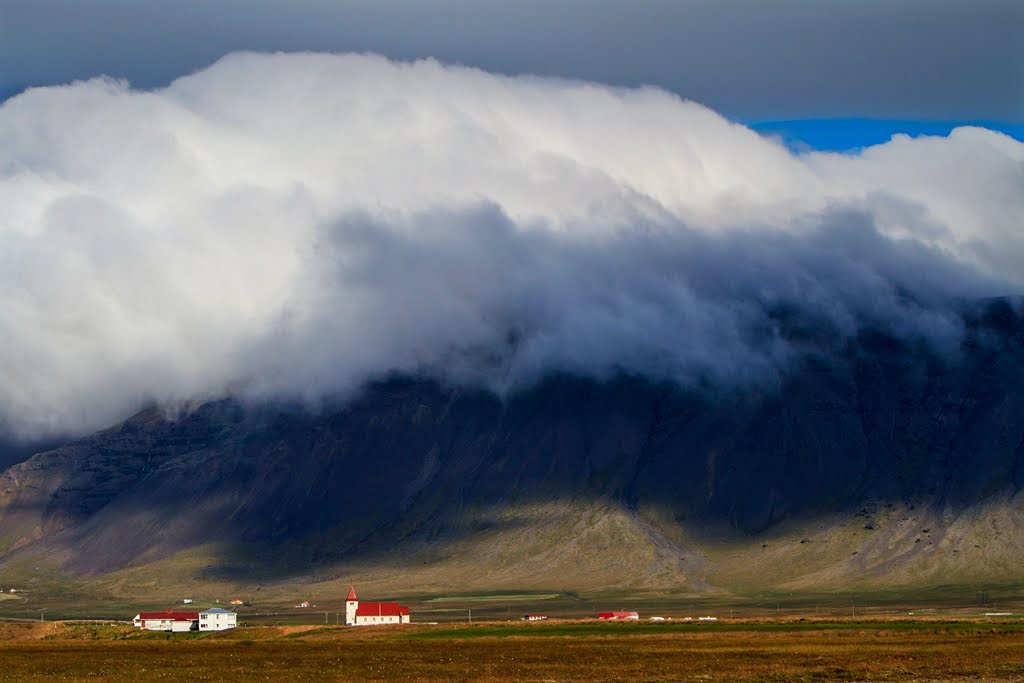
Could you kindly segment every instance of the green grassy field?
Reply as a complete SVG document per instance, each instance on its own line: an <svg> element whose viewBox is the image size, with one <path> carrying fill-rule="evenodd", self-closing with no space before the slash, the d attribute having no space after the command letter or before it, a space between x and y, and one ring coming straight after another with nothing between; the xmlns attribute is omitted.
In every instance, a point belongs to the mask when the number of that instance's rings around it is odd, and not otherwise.
<svg viewBox="0 0 1024 683"><path fill-rule="evenodd" d="M449 602L512 602L542 600L546 600L561 597L561 593L510 593L506 594L498 593L493 594L483 595L445 596L436 597L425 600L424 603Z"/></svg>
<svg viewBox="0 0 1024 683"><path fill-rule="evenodd" d="M1015 621L914 619L849 620L755 620L713 624L568 622L351 628L328 626L263 626L203 635L144 633L122 624L24 622L0 624L0 657L4 681L90 680L111 682L167 679L207 681L228 680L299 681L303 680L524 681L816 681L1007 681L1024 679L1024 624Z"/></svg>
<svg viewBox="0 0 1024 683"><path fill-rule="evenodd" d="M579 619L592 618L600 611L636 610L644 620L656 616L678 620L709 615L722 619L785 618L876 618L896 616L981 617L987 612L1005 612L1024 615L1024 597L1016 585L981 584L969 586L941 586L900 590L848 592L790 592L768 591L745 594L712 594L698 595L646 592L534 592L518 591L432 595L360 595L367 599L397 600L411 607L413 621L448 623L487 621L515 621L527 613L541 613L553 618ZM187 607L172 600L131 602L123 599L96 600L56 590L38 590L16 594L17 598L0 601L0 619L61 620L86 619L111 619L127 621L139 612ZM256 625L297 625L336 624L343 609L344 593L318 600L315 607L296 609L293 602L270 596L253 598L251 604L236 608L241 622ZM202 609L215 606L226 607L227 593L217 603L212 595L192 594L196 601L187 608Z"/></svg>

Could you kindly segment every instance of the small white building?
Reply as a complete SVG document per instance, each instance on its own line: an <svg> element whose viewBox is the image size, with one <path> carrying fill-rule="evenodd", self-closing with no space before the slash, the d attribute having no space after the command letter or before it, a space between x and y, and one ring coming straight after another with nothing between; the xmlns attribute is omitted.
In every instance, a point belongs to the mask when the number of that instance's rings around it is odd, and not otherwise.
<svg viewBox="0 0 1024 683"><path fill-rule="evenodd" d="M199 613L199 631L220 631L235 628L237 624L237 613L220 608L212 608Z"/></svg>

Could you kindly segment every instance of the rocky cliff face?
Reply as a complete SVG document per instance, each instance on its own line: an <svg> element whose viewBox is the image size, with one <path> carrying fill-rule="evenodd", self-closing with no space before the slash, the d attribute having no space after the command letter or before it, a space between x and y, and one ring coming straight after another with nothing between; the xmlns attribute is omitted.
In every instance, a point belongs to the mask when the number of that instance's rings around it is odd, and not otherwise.
<svg viewBox="0 0 1024 683"><path fill-rule="evenodd" d="M643 550L650 582L701 584L717 570L701 544L717 537L759 547L781 528L848 514L870 532L877 509L930 511L937 532L988 504L1010 505L1024 482L1024 313L999 300L970 317L961 354L950 359L872 331L840 346L822 338L808 343L806 354L771 386L728 391L679 387L629 376L605 382L558 376L510 399L408 379L394 379L370 387L354 402L320 411L223 401L210 403L174 420L149 409L113 428L13 465L0 479L0 562L43 547L68 573L95 574L160 561L188 548L214 543L233 544L232 558L208 571L243 574L274 559L275 572L300 572L344 562L385 563L394 550L471 566L479 559L507 583L545 583L545 573L573 573L563 552L546 564L536 562L537 552L520 556L480 550L510 537L579 555L591 551L576 545L593 535L595 544L632 543ZM902 550L879 550L877 566L889 566ZM849 563L846 540L830 547ZM608 564L600 581L616 581L614 564ZM967 546L975 525L958 531Z"/></svg>

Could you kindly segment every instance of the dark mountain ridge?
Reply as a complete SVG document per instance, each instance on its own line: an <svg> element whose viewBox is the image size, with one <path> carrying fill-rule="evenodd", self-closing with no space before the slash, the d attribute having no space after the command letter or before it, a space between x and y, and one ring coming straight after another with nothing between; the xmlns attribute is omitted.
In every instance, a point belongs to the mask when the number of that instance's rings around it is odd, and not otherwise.
<svg viewBox="0 0 1024 683"><path fill-rule="evenodd" d="M845 342L806 333L802 355L771 384L741 389L692 388L625 375L606 381L559 375L510 398L404 377L375 383L353 402L317 410L225 400L208 403L175 419L149 408L119 425L18 463L0 476L0 573L25 557L45 557L68 576L93 576L165 561L188 549L213 544L226 550L203 567L204 576L233 581L314 573L342 566L394 566L394 552L416 556L419 563L486 567L495 584L570 585L572 568L539 566L475 548L527 536L571 556L587 552L572 545L609 519L626 520L600 540L653 548L649 566L672 564L679 572L652 582L686 581L695 588L731 575L733 559L711 558L708 543L728 542L751 548L791 527L800 531L838 515L856 519L857 541L833 533L819 547L820 561L852 573L848 549L875 542L878 572L924 560L901 549L902 536L887 536L887 551L870 532L880 525L897 532L878 510L903 510L905 524L929 524L946 536L952 552L970 554L976 522L952 532L965 513L991 505L1012 506L1024 483L1024 308L1000 299L965 317L966 332L959 355L949 357L871 329ZM795 568L763 579L778 584L799 579ZM616 570L609 565L596 583L612 581ZM627 562L622 576L636 572Z"/></svg>

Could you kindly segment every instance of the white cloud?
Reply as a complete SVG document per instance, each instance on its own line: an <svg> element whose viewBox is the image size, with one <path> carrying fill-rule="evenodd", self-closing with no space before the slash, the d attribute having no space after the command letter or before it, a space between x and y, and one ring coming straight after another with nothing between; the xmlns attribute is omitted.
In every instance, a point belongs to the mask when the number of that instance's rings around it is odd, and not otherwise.
<svg viewBox="0 0 1024 683"><path fill-rule="evenodd" d="M155 92L133 92L124 84L102 79L27 92L0 106L0 391L0 420L11 433L34 436L102 427L147 400L176 403L235 391L314 398L351 390L367 379L398 369L495 387L517 386L554 367L601 376L620 368L671 378L755 382L784 363L791 350L766 312L790 306L846 335L866 323L948 344L959 332L951 306L957 299L1019 291L1024 281L1024 144L988 130L959 128L947 138L898 139L856 155L796 154L698 105L654 89L617 90L586 83L498 76L432 62L396 63L372 56L238 54Z"/></svg>

